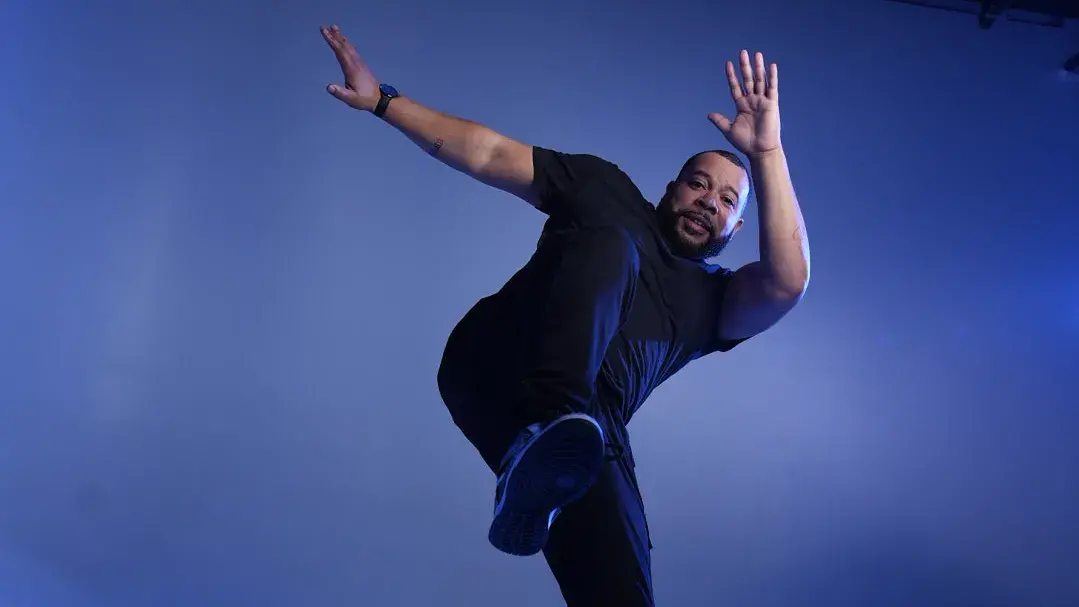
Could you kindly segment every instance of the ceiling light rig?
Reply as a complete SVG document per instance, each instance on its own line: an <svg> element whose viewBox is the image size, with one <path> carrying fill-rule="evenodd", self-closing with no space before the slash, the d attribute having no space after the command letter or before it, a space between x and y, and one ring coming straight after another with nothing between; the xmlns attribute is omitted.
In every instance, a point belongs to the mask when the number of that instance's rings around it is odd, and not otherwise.
<svg viewBox="0 0 1079 607"><path fill-rule="evenodd" d="M1032 25L1062 29L1069 20L1079 20L1079 0L886 0L892 2L976 16L978 25L983 29L989 29L1000 19ZM1064 61L1060 67L1062 74L1066 74L1075 79L1079 79L1079 52Z"/></svg>

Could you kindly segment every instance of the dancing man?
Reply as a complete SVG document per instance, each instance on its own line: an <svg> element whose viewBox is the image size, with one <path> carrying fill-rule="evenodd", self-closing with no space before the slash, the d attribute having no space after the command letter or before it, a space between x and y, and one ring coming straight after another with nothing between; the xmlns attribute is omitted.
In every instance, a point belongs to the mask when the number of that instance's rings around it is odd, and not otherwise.
<svg viewBox="0 0 1079 607"><path fill-rule="evenodd" d="M439 389L452 418L497 477L494 516L488 539L498 549L517 556L543 552L568 605L653 605L649 535L625 425L653 389L691 361L714 352L724 352L775 324L801 300L809 279L809 253L806 232L781 143L777 67L742 50L738 69L728 60L725 70L737 113L733 120L717 112L707 117L749 164L727 150L709 150L689 157L654 207L616 165L592 155L564 153L522 143L474 122L440 113L380 82L336 26L321 29L341 66L345 83L329 85L328 93L355 109L370 113L400 131L426 152L456 170L520 198L548 216L535 254L497 293L480 299L449 334L438 376ZM732 271L705 261L718 255L742 225L752 177L758 203L760 259Z"/></svg>

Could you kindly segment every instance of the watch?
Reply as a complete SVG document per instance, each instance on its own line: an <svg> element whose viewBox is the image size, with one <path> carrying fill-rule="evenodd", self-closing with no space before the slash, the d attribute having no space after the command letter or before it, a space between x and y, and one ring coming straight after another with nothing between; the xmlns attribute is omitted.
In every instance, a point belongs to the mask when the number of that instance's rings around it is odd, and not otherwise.
<svg viewBox="0 0 1079 607"><path fill-rule="evenodd" d="M380 98L373 112L376 117L382 117L384 114L391 100L399 96L398 91L392 86L385 84L380 84L379 88Z"/></svg>

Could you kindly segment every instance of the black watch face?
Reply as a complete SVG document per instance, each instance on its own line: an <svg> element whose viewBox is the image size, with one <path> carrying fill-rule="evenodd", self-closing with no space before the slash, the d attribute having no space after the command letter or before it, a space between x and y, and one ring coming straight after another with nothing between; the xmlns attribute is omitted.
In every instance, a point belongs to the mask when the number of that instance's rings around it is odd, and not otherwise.
<svg viewBox="0 0 1079 607"><path fill-rule="evenodd" d="M400 96L398 92L393 86L385 84L381 84L379 87L380 92L385 95L389 97L395 97Z"/></svg>

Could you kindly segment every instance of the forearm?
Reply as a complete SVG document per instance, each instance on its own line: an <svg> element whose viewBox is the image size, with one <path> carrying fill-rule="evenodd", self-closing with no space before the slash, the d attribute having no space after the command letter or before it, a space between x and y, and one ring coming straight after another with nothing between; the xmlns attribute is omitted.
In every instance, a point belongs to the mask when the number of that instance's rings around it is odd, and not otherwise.
<svg viewBox="0 0 1079 607"><path fill-rule="evenodd" d="M810 253L803 217L793 187L784 151L780 148L774 151L750 158L751 172L757 192L759 227L760 265L769 290L780 297L797 299L804 293L809 279Z"/></svg>
<svg viewBox="0 0 1079 607"><path fill-rule="evenodd" d="M424 151L451 167L470 176L485 181L484 169L488 166L502 136L487 127L471 121L449 115L427 107L406 97L397 97L389 105L382 119L399 130Z"/></svg>

